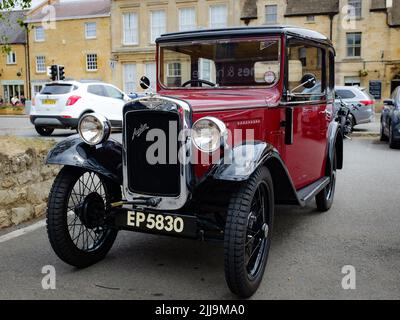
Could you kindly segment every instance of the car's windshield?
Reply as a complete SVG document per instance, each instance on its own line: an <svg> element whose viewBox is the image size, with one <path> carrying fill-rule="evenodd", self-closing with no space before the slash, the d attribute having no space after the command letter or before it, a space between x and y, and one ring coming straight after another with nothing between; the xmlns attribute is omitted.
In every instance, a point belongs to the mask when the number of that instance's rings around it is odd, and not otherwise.
<svg viewBox="0 0 400 320"><path fill-rule="evenodd" d="M194 41L182 43L164 44L160 45L159 62L160 70L159 79L162 86L169 88L198 88L245 87L271 86L276 84L280 76L280 40L275 38L254 39Z"/></svg>

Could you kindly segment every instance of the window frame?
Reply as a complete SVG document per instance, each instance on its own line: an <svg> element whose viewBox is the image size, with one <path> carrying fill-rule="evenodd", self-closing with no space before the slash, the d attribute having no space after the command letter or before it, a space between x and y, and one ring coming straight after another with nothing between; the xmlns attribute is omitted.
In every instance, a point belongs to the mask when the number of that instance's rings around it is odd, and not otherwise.
<svg viewBox="0 0 400 320"><path fill-rule="evenodd" d="M15 51L11 51L7 53L6 58L6 65L16 65L17 63L17 58L16 53ZM12 61L8 58L12 57Z"/></svg>
<svg viewBox="0 0 400 320"><path fill-rule="evenodd" d="M265 5L265 22L263 22L267 25L271 25L279 23L278 22L278 5L276 4L269 4ZM268 8L273 8L275 9L275 13L274 14L268 13ZM268 21L268 19L266 19L270 16L275 16L275 20L273 21Z"/></svg>
<svg viewBox="0 0 400 320"><path fill-rule="evenodd" d="M229 7L227 3L219 3L215 4L211 4L209 7L209 18L208 16L209 23L208 21L209 28L216 29L221 28L225 28L229 26ZM217 25L217 26L212 24L212 10L218 7L225 7L226 11L225 17L226 17L225 25Z"/></svg>
<svg viewBox="0 0 400 320"><path fill-rule="evenodd" d="M158 9L150 10L150 25L149 23L150 29L150 34L149 32L150 38L150 44L153 45L155 44L155 40L162 34L167 32L167 23L168 25L167 18L167 13L166 9L162 8ZM163 12L164 16L164 26L159 26L157 27L161 29L163 27L163 31L162 31L156 36L154 35L153 30L153 14L157 12Z"/></svg>
<svg viewBox="0 0 400 320"><path fill-rule="evenodd" d="M362 13L363 9L362 0L348 0L348 4L349 8L348 16L351 18L360 19L362 18ZM354 15L351 14L350 6L351 8L352 6L355 10Z"/></svg>
<svg viewBox="0 0 400 320"><path fill-rule="evenodd" d="M355 59L363 57L362 56L362 32L347 32L346 35L346 57ZM360 35L360 44L358 45L356 45L356 41L355 37L358 35ZM350 46L349 43L349 36L353 36L353 42ZM358 47L360 51L360 54L355 56L356 50ZM353 53L353 55L349 55L349 49L352 49Z"/></svg>
<svg viewBox="0 0 400 320"><path fill-rule="evenodd" d="M137 92L138 86L138 81L137 63L135 62L126 62L128 63L123 63L122 71L123 81L123 88L125 93L128 94L134 93ZM128 81L126 74L127 68L127 66L134 66L134 77L133 81ZM127 85L128 83L132 83L133 84L133 88L134 90L130 92L130 91Z"/></svg>
<svg viewBox="0 0 400 320"><path fill-rule="evenodd" d="M85 39L90 40L97 39L97 22L85 22ZM93 25L95 26L94 29L95 35L93 36L88 36L88 29L89 31L88 27L89 25Z"/></svg>
<svg viewBox="0 0 400 320"><path fill-rule="evenodd" d="M316 104L327 103L328 99L328 85L327 54L331 49L326 45L316 42L312 40L303 39L295 36L286 37L286 42L284 70L285 77L284 78L284 93L282 99L286 104ZM320 98L321 99L317 100L295 101L296 98L289 95L289 48L293 43L298 44L302 44L305 46L309 46L317 48L322 50L322 61L321 68L322 72L321 87L321 94L319 94ZM298 98L306 97L307 95L316 96L318 94L297 94Z"/></svg>
<svg viewBox="0 0 400 320"><path fill-rule="evenodd" d="M98 70L98 54L96 53L87 53L86 56L86 72L97 72ZM90 62L89 61L89 56L95 56L96 58L95 63L96 69L90 69L89 66ZM94 61L91 61L92 64L94 64Z"/></svg>
<svg viewBox="0 0 400 320"><path fill-rule="evenodd" d="M36 73L38 74L42 74L47 72L46 63L46 56L44 55L39 55L35 56L35 62L36 66L35 64ZM39 64L38 62L39 58L43 58L43 66L44 66L43 70L42 70L38 68Z"/></svg>
<svg viewBox="0 0 400 320"><path fill-rule="evenodd" d="M139 45L139 33L140 35L139 28L140 30L139 23L139 13L135 11L128 11L122 13L122 44L126 46L132 46ZM126 39L126 29L127 31L126 24L126 16L129 16L132 15L136 16L136 27L134 28L133 29L134 32L136 28L136 33L135 33L133 38L135 38L134 41L136 38L136 41L131 42L127 42Z"/></svg>
<svg viewBox="0 0 400 320"><path fill-rule="evenodd" d="M36 26L35 29L35 33L34 31L35 37L35 42L45 42L46 37L45 36L45 30L43 26ZM38 30L42 30L42 32L43 38L38 38Z"/></svg>
<svg viewBox="0 0 400 320"><path fill-rule="evenodd" d="M179 31L183 32L187 31L191 31L196 30L197 26L197 11L195 6L190 6L192 7L182 7L178 8L178 27ZM190 27L188 28L182 28L181 19L182 21L182 12L186 10L192 10L194 18L194 21L192 25L187 25Z"/></svg>

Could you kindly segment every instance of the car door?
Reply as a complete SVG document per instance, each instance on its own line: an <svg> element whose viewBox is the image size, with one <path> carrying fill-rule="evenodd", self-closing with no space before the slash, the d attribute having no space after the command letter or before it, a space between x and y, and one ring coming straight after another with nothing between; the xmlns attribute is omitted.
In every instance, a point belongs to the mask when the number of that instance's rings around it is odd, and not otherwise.
<svg viewBox="0 0 400 320"><path fill-rule="evenodd" d="M126 102L125 98L125 94L118 89L110 85L104 85L104 90L106 94L107 108L107 112L109 115L109 119L113 121L117 122L121 124L122 120L123 108Z"/></svg>
<svg viewBox="0 0 400 320"><path fill-rule="evenodd" d="M325 50L312 43L304 44L305 41L289 40L288 57L288 72L287 87L290 93L288 99L287 107L293 109L293 139L292 144L285 146L285 161L297 190L312 183L324 176L327 145L327 131L328 125L333 115L334 110L333 88L329 103L327 103L326 79L327 75L326 69L327 61ZM315 86L311 88L306 88L301 85L303 76L307 74L311 74L315 75L317 82Z"/></svg>
<svg viewBox="0 0 400 320"><path fill-rule="evenodd" d="M92 84L88 86L88 99L87 108L92 109L94 112L99 113L106 117L107 117L107 108L106 93L102 84Z"/></svg>
<svg viewBox="0 0 400 320"><path fill-rule="evenodd" d="M393 116L393 114L395 109L395 105L390 105L386 104L385 104L383 109L382 112L382 122L383 130L386 136L389 136L389 132L390 122ZM394 102L394 104L396 104L396 102L398 95L400 91L398 87L393 93L391 97L391 98Z"/></svg>

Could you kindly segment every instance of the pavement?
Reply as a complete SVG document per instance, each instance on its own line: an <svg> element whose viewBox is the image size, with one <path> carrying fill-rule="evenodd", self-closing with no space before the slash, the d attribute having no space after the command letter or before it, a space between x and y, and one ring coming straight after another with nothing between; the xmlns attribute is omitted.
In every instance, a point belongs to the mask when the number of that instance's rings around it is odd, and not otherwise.
<svg viewBox="0 0 400 320"><path fill-rule="evenodd" d="M400 151L391 150L386 143L380 142L377 137L365 136L345 141L345 169L339 172L334 205L329 212L322 214L317 212L314 203L303 209L295 207L277 207L270 256L263 283L253 299L400 299L400 211L397 203L399 174ZM51 250L42 219L37 226L34 222L0 232L0 299L205 299L235 299L226 286L224 278L222 245L218 243L207 243L126 232L120 232L114 246L105 260L87 269L78 270L61 262ZM46 290L42 289L42 268L47 265L55 266L56 274L56 290ZM343 277L342 267L352 265L356 272L356 290L344 290L341 285ZM19 236L2 242L4 236L19 229ZM24 128L21 134L34 136ZM27 226L33 230L25 232Z"/></svg>

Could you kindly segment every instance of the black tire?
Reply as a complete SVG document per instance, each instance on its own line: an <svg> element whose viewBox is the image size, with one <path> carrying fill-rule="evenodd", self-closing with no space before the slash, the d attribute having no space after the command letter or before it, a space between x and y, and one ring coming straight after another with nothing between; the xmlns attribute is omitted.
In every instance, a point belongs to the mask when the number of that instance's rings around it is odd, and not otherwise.
<svg viewBox="0 0 400 320"><path fill-rule="evenodd" d="M380 134L380 141L384 141L385 142L389 140L387 136L384 133L384 129L382 124L382 120L381 118Z"/></svg>
<svg viewBox="0 0 400 320"><path fill-rule="evenodd" d="M228 208L224 239L224 247L225 275L228 286L233 293L242 298L247 298L252 296L257 290L261 283L267 263L271 240L274 215L274 193L273 182L269 171L266 167L261 167L255 172L247 182L242 184L238 190L233 192L230 199ZM254 206L254 202L258 202L259 197L264 199L264 210L259 209L256 217L252 210L257 210ZM258 247L256 261L252 260ZM253 247L257 241L257 248ZM255 250L253 252L248 251L250 245L250 251ZM260 230L256 234L255 230Z"/></svg>
<svg viewBox="0 0 400 320"><path fill-rule="evenodd" d="M336 183L337 167L337 162L336 151L334 151L332 164L328 159L327 168L327 174L330 178L330 182L321 192L316 195L316 203L318 211L325 212L329 211L332 206L334 198L335 192Z"/></svg>
<svg viewBox="0 0 400 320"><path fill-rule="evenodd" d="M348 119L350 122L350 133L353 133L354 129L355 125L356 127L356 122L355 117L351 114L349 114Z"/></svg>
<svg viewBox="0 0 400 320"><path fill-rule="evenodd" d="M393 136L393 129L391 125L389 127L389 137L388 139L389 143L389 147L392 149L400 149L400 141L395 140Z"/></svg>
<svg viewBox="0 0 400 320"><path fill-rule="evenodd" d="M97 174L78 168L64 167L56 178L50 193L48 204L47 217L47 226L48 236L52 247L59 258L68 264L80 268L85 268L98 262L104 258L111 248L116 238L118 230L107 227L106 221L111 202L121 200L121 191L119 187L105 180ZM87 189L83 185L85 177L91 177L92 181L88 180L89 182ZM78 234L75 233L76 229L80 225ZM89 190L96 188L95 191Z"/></svg>
<svg viewBox="0 0 400 320"><path fill-rule="evenodd" d="M38 134L42 136L46 136L45 137L51 136L54 131L54 129L50 128L35 126L35 129Z"/></svg>

